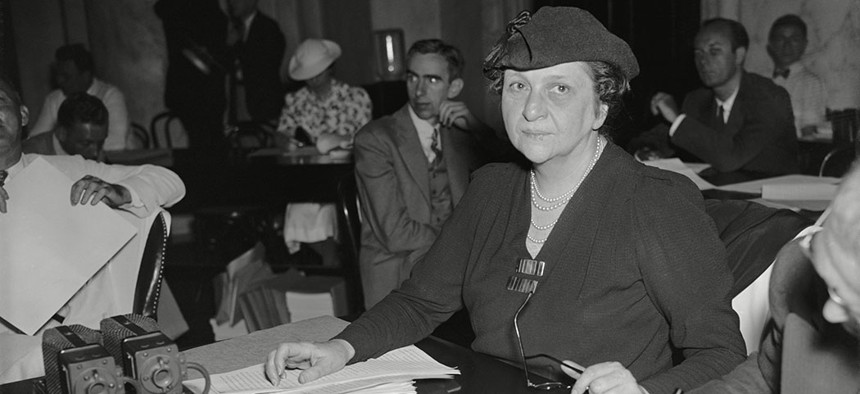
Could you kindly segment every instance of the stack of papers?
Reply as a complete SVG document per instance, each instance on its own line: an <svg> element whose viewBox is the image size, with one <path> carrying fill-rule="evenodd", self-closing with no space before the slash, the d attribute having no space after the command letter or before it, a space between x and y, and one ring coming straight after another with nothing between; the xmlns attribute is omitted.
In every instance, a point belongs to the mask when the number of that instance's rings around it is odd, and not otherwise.
<svg viewBox="0 0 860 394"><path fill-rule="evenodd" d="M338 393L415 392L411 381L418 379L448 379L460 374L459 370L441 364L415 346L407 346L387 353L378 358L350 365L339 371L306 384L299 384L297 379L302 370L288 370L278 386L274 386L265 378L264 363L226 373L213 375L210 392L215 394L272 393ZM196 393L201 393L204 386L204 379L196 379L182 383Z"/></svg>

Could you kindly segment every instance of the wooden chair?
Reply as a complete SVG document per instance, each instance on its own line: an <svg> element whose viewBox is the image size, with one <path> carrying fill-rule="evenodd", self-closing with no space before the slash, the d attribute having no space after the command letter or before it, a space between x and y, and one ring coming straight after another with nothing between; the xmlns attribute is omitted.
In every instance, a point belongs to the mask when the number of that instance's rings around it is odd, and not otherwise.
<svg viewBox="0 0 860 394"><path fill-rule="evenodd" d="M337 186L337 211L338 225L340 236L342 273L347 282L350 299L350 309L355 313L362 310L364 304L359 263L359 255L361 243L361 216L360 203L357 191L354 173L348 173L341 178Z"/></svg>
<svg viewBox="0 0 860 394"><path fill-rule="evenodd" d="M158 213L150 228L145 244L135 290L132 313L155 319L157 319L158 306L161 293L161 285L163 281L163 274L169 230L167 222L165 218L166 212L162 211Z"/></svg>
<svg viewBox="0 0 860 394"><path fill-rule="evenodd" d="M172 148L172 142L173 128L177 121L181 127L181 120L173 113L169 111L166 111L154 116L150 123L150 140L153 148L161 148L161 139L163 139L165 147Z"/></svg>
<svg viewBox="0 0 860 394"><path fill-rule="evenodd" d="M129 144L133 148L147 149L150 148L151 140L149 131L141 125L137 123L132 122L130 126L130 139Z"/></svg>
<svg viewBox="0 0 860 394"><path fill-rule="evenodd" d="M855 147L852 145L833 148L823 159L820 166L818 176L841 177L847 173L856 157Z"/></svg>

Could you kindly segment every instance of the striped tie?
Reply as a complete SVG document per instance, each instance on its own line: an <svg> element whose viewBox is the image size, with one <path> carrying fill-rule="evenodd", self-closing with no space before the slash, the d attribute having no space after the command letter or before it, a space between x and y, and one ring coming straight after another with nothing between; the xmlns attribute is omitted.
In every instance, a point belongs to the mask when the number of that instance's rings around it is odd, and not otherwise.
<svg viewBox="0 0 860 394"><path fill-rule="evenodd" d="M437 163L441 162L442 158L442 151L441 146L439 126L438 125L434 128L434 132L432 136L431 144L430 149L434 152L435 156L433 163Z"/></svg>

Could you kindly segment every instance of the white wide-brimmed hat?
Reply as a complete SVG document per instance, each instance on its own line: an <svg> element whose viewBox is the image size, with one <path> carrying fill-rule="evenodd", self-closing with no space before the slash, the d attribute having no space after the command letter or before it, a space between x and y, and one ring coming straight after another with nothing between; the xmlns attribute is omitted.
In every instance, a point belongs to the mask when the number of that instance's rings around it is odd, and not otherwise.
<svg viewBox="0 0 860 394"><path fill-rule="evenodd" d="M331 65L341 54L341 49L339 45L333 41L322 39L307 39L301 43L294 54L291 58L289 64L289 74L292 79L299 81L307 80L318 75Z"/></svg>

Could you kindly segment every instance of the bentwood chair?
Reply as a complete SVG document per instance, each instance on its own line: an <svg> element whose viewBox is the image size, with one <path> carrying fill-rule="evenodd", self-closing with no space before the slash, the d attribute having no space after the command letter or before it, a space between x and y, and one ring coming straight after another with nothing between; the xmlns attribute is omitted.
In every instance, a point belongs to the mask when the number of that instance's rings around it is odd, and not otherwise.
<svg viewBox="0 0 860 394"><path fill-rule="evenodd" d="M155 220L151 224L145 244L135 290L132 313L158 320L157 315L162 283L169 229L165 216L167 212L163 211L156 214Z"/></svg>

